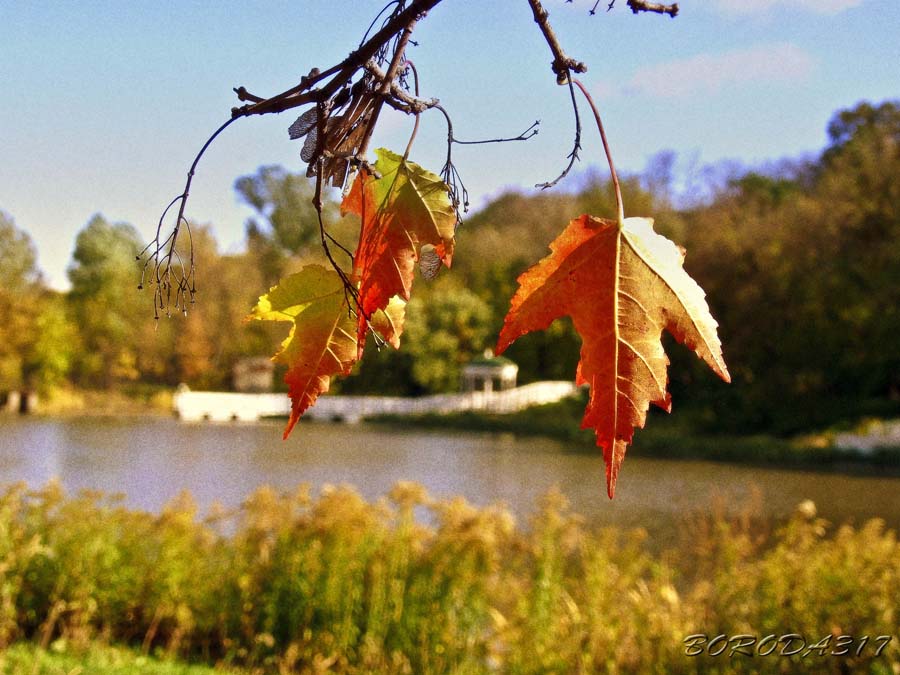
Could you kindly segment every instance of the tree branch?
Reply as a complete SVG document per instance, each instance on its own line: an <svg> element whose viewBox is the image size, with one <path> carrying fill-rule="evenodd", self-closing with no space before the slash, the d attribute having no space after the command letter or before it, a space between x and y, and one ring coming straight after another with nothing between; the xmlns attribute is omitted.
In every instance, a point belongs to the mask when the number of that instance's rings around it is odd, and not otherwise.
<svg viewBox="0 0 900 675"><path fill-rule="evenodd" d="M386 97L390 94L392 86L399 70L401 64L404 60L405 49L419 16L415 15L404 28L398 40L389 66L383 78L380 82L370 118L357 153L358 157L363 159Z"/></svg>
<svg viewBox="0 0 900 675"><path fill-rule="evenodd" d="M667 4L652 2L648 2L644 0L628 0L627 4L634 14L642 12L650 12L662 14L667 14L673 18L678 15L679 7L677 3Z"/></svg>
<svg viewBox="0 0 900 675"><path fill-rule="evenodd" d="M302 78L298 85L272 97L259 100L251 105L233 109L232 116L245 116L280 112L309 103L323 101L329 98L375 55L391 37L399 33L443 0L414 0L408 7L394 16L376 33L340 63L311 77ZM333 77L321 88L312 88L333 74ZM241 89L246 95L246 89L238 88L239 98Z"/></svg>
<svg viewBox="0 0 900 675"><path fill-rule="evenodd" d="M436 98L428 99L422 99L412 96L407 92L394 80L391 80L390 95L384 102L394 108L410 114L414 114L423 112L438 105L440 101ZM369 60L364 67L376 80L383 82L386 80L386 74L373 60ZM398 102L404 104L398 106Z"/></svg>
<svg viewBox="0 0 900 675"><path fill-rule="evenodd" d="M535 21L541 30L554 56L551 67L557 78L558 83L565 84L570 70L579 73L587 73L587 66L582 62L567 56L562 49L548 20L549 14L542 6L540 0L529 0Z"/></svg>

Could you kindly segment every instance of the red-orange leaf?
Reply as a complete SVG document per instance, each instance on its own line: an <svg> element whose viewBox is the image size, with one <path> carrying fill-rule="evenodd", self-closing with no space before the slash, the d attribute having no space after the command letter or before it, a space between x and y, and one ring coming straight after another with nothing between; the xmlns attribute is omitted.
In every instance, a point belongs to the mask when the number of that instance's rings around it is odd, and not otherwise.
<svg viewBox="0 0 900 675"><path fill-rule="evenodd" d="M717 324L711 315L703 291L683 269L684 251L653 230L653 220L642 218L627 218L620 227L617 222L585 215L572 221L550 246L552 253L519 277L519 285L499 337L496 353L502 353L512 342L525 333L546 328L557 317L569 315L583 340L576 382L590 384L590 397L581 428L593 427L605 458L608 493L612 499L619 469L636 427L643 427L650 402L668 411L672 404L666 388L668 360L660 342L664 327L680 342L692 349L725 381L730 381L716 332Z"/></svg>
<svg viewBox="0 0 900 675"><path fill-rule="evenodd" d="M357 213L362 220L359 244L355 256L355 274L359 282L359 304L362 309L357 328L360 345L366 330L366 323L377 311L386 307L393 296L409 299L416 265L422 246L431 244L444 266L450 267L454 245L455 214L446 184L437 176L387 150L380 149L375 151L378 159L371 172L364 168L359 173L342 205L342 211Z"/></svg>

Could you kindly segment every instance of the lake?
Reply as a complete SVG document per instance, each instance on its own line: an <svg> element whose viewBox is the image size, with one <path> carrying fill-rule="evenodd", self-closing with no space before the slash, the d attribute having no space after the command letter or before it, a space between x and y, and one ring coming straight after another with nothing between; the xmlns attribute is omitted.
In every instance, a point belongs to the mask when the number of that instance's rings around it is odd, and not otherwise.
<svg viewBox="0 0 900 675"><path fill-rule="evenodd" d="M900 528L900 478L861 476L763 468L700 461L660 460L628 456L620 473L616 499L607 499L601 453L569 452L563 443L547 439L515 437L511 435L398 429L379 426L301 423L288 441L281 441L282 423L234 424L187 424L168 418L49 418L0 417L0 486L21 480L36 488L56 476L69 493L86 488L125 493L128 506L156 511L183 490L189 490L204 513L215 502L234 507L263 483L286 492L305 482L317 490L326 484L353 484L366 499L382 497L396 481L411 480L423 484L434 497L463 496L478 505L504 501L523 523L541 495L556 484L590 523L645 527L665 540L684 510L709 508L715 497L731 508L740 510L756 492L757 506L765 516L780 518L790 513L801 500L813 499L821 515L834 522L861 522L872 517L883 517L891 528Z"/></svg>

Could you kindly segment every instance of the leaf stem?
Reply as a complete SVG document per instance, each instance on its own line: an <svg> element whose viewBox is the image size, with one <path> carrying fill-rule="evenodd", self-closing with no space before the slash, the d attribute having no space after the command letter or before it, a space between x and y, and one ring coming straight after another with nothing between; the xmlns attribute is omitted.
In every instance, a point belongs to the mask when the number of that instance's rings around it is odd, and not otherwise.
<svg viewBox="0 0 900 675"><path fill-rule="evenodd" d="M617 222L621 228L624 222L624 209L620 185L610 149L598 109L585 86L576 78L571 79L579 88L586 99L594 115L595 119L602 142L608 163L615 192L617 211Z"/></svg>
<svg viewBox="0 0 900 675"><path fill-rule="evenodd" d="M420 123L420 113L415 111L415 121L413 129L403 156L404 163L408 158L419 129ZM417 99L419 98L419 79L417 70L413 62L407 59L404 64L407 67L411 69L414 79L414 92Z"/></svg>

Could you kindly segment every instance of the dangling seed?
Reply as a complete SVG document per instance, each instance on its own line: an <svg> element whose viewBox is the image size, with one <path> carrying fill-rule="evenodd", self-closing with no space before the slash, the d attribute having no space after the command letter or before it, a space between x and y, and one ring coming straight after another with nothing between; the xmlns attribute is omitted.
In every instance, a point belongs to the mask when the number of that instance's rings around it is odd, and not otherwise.
<svg viewBox="0 0 900 675"><path fill-rule="evenodd" d="M435 247L430 244L426 244L420 249L419 262L419 268L422 275L426 280L431 280L435 278L440 270L442 262L436 251Z"/></svg>

